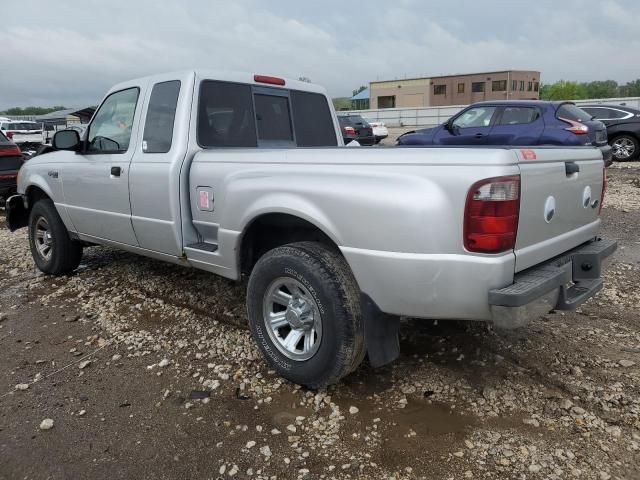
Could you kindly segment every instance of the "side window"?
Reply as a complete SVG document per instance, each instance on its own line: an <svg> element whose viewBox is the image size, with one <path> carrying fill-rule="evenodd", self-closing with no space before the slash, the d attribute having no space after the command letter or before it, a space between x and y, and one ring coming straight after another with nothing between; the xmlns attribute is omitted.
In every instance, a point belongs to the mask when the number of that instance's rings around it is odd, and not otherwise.
<svg viewBox="0 0 640 480"><path fill-rule="evenodd" d="M153 87L149 102L148 110L146 116L142 147L144 153L167 153L171 148L175 116L180 88L181 82L176 80L158 83Z"/></svg>
<svg viewBox="0 0 640 480"><path fill-rule="evenodd" d="M502 125L514 125L531 123L538 119L540 116L539 110L535 108L513 107L505 107L502 114L499 124Z"/></svg>
<svg viewBox="0 0 640 480"><path fill-rule="evenodd" d="M259 94L255 94L254 98L256 113L256 120L259 140L268 141L276 141L293 142L293 135L289 105L289 101L287 97L282 96Z"/></svg>
<svg viewBox="0 0 640 480"><path fill-rule="evenodd" d="M205 147L257 147L257 140L251 92L251 86L210 80L206 80L201 83L198 111L197 140L200 146Z"/></svg>
<svg viewBox="0 0 640 480"><path fill-rule="evenodd" d="M95 115L94 119L89 128L87 148L87 153L105 153L116 154L126 152L129 147L135 110L139 93L139 88L131 88L111 94L103 103Z"/></svg>
<svg viewBox="0 0 640 480"><path fill-rule="evenodd" d="M332 116L327 99L324 95L313 93L297 91L290 91L293 112L295 135L298 147L337 146L337 139Z"/></svg>
<svg viewBox="0 0 640 480"><path fill-rule="evenodd" d="M480 127L487 127L490 125L491 119L497 107L487 106L477 107L469 109L454 120L453 125L455 127L461 128Z"/></svg>

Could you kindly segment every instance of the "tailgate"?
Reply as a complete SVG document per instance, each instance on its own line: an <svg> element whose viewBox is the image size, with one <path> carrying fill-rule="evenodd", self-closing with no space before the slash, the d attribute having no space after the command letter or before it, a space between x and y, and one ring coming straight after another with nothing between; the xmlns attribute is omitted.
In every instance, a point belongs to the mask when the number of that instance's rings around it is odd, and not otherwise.
<svg viewBox="0 0 640 480"><path fill-rule="evenodd" d="M516 259L516 272L521 271L565 252L593 238L596 234L600 224L599 214L602 189L604 164L600 150L593 148L565 148L559 147L517 151L521 175L520 213L515 251Z"/></svg>

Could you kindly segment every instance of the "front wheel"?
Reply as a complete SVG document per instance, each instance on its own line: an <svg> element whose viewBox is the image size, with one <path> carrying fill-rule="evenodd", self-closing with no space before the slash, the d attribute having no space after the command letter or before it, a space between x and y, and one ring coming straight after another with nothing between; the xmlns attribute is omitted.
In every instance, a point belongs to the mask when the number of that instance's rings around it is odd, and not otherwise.
<svg viewBox="0 0 640 480"><path fill-rule="evenodd" d="M611 143L613 159L616 161L632 161L640 156L640 144L637 138L630 135L619 135L612 139Z"/></svg>
<svg viewBox="0 0 640 480"><path fill-rule="evenodd" d="M363 359L365 352L364 332L360 309L359 290L348 265L340 253L319 243L311 242L300 242L279 247L268 252L256 263L250 278L247 293L248 318L252 334L258 346L272 368L289 381L312 388L317 388L338 382L343 377L356 369Z"/></svg>
<svg viewBox="0 0 640 480"><path fill-rule="evenodd" d="M45 273L57 275L67 273L77 268L81 260L82 254L82 245L70 238L67 230L52 201L47 199L38 201L31 210L29 218L29 241L32 255L38 269Z"/></svg>

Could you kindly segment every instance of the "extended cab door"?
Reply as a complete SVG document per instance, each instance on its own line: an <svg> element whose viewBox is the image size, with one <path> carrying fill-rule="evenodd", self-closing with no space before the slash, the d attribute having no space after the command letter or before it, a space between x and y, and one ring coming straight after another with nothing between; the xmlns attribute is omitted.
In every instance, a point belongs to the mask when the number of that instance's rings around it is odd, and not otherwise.
<svg viewBox="0 0 640 480"><path fill-rule="evenodd" d="M141 89L134 85L112 93L106 97L94 116L89 126L83 150L71 158L69 162L60 165L60 174L62 181L66 207L73 225L78 233L109 240L129 245L138 245L132 225L129 192L129 168L133 152L132 144L137 135L137 126L139 122L139 110L138 106Z"/></svg>
<svg viewBox="0 0 640 480"><path fill-rule="evenodd" d="M434 144L443 145L486 145L495 119L497 107L488 105L479 105L467 109L457 116L443 128L439 130L434 139Z"/></svg>
<svg viewBox="0 0 640 480"><path fill-rule="evenodd" d="M140 129L141 135L135 149L130 172L130 191L132 222L140 247L150 250L176 256L182 256L182 215L189 217L188 212L181 212L181 205L188 203L180 198L180 194L187 195L186 188L180 185L181 173L187 153L189 134L189 118L195 73L177 75L159 75L149 84L147 98L144 104L142 117L144 121Z"/></svg>

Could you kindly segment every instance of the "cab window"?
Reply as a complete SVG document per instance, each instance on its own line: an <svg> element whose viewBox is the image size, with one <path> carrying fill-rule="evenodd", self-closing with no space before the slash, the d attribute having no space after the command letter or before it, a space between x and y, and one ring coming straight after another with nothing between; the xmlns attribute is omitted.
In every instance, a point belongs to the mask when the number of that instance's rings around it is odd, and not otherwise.
<svg viewBox="0 0 640 480"><path fill-rule="evenodd" d="M139 88L130 88L112 94L106 98L95 115L94 119L89 128L86 153L120 154L127 151L130 143L134 116L139 93Z"/></svg>

